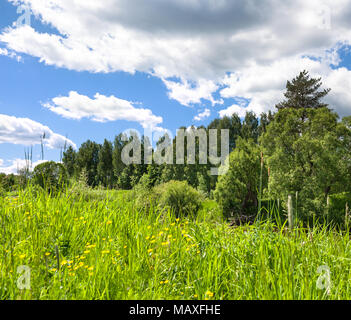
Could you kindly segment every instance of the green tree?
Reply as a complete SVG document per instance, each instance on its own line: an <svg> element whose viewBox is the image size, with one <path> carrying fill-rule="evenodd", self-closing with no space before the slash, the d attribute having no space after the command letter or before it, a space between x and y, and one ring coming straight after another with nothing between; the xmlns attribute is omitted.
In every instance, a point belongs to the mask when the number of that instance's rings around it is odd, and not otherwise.
<svg viewBox="0 0 351 320"><path fill-rule="evenodd" d="M113 164L112 157L113 159L113 150L112 143L105 139L103 144L99 152L99 158L98 163L97 170L99 177L99 181L102 182L102 183L104 187L112 187L114 179Z"/></svg>
<svg viewBox="0 0 351 320"><path fill-rule="evenodd" d="M74 176L75 172L76 162L76 153L72 146L69 146L69 147L63 154L62 162L66 169L68 174L70 177Z"/></svg>
<svg viewBox="0 0 351 320"><path fill-rule="evenodd" d="M350 127L346 125L348 120L339 123L337 114L325 107L323 108L287 108L279 110L273 122L268 126L267 131L263 136L261 141L270 170L269 189L271 195L275 198L285 199L288 194L294 194L298 191L302 211L307 214L320 209L314 206L313 201L326 203L326 199L329 194L345 191L350 191L350 173L351 163L350 159L351 135Z"/></svg>
<svg viewBox="0 0 351 320"><path fill-rule="evenodd" d="M261 163L260 150L257 144L251 139L247 141L241 138L237 139L237 147L230 155L228 160L229 169L227 173L219 177L214 195L217 201L222 209L225 216L248 215L252 215L257 214L258 204L258 196L260 173ZM266 169L265 171L265 176L267 176Z"/></svg>
<svg viewBox="0 0 351 320"><path fill-rule="evenodd" d="M114 175L116 180L118 180L123 171L126 166L123 162L121 158L123 147L127 144L126 139L127 141L127 136L124 134L120 134L115 138L114 145L112 159Z"/></svg>
<svg viewBox="0 0 351 320"><path fill-rule="evenodd" d="M314 109L321 108L329 106L320 100L325 97L330 91L330 89L319 90L322 85L321 78L311 78L308 72L304 70L295 78L291 81L287 81L285 97L287 99L277 105L278 110L287 108L291 108L300 109L300 108L307 109L313 108Z"/></svg>
<svg viewBox="0 0 351 320"><path fill-rule="evenodd" d="M46 190L51 193L54 193L64 188L68 182L68 178L67 173L65 167L61 163L57 163L53 161L49 161L51 162L46 162L39 165L35 167L32 178L34 183L38 185Z"/></svg>
<svg viewBox="0 0 351 320"><path fill-rule="evenodd" d="M256 142L257 142L259 133L259 122L257 116L252 112L247 112L244 119L242 126L241 133L241 137L242 137L247 140L252 139Z"/></svg>
<svg viewBox="0 0 351 320"><path fill-rule="evenodd" d="M82 144L77 154L76 161L77 174L81 174L80 173L84 167L87 175L87 181L89 186L97 186L99 181L98 176L97 168L99 161L99 152L101 147L102 146L98 144L89 140Z"/></svg>

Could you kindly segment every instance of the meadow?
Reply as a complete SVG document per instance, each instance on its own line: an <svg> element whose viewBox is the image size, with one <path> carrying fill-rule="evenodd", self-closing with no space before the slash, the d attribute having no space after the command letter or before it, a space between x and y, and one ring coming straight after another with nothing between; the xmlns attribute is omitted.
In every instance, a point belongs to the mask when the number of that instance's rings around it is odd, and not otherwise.
<svg viewBox="0 0 351 320"><path fill-rule="evenodd" d="M0 299L122 299L191 299L196 300L249 299L351 299L350 277L351 248L349 233L323 227L287 229L284 221L279 225L272 220L258 221L252 225L230 226L219 213L215 202L206 200L196 218L177 218L168 210L159 208L152 204L148 211L137 209L131 191L104 191L100 190L78 193L68 190L55 196L29 188L14 194L9 194L0 198ZM17 268L23 265L30 267L30 289L19 289ZM318 279L323 275L319 272L322 265L330 268L330 288L317 286Z"/></svg>

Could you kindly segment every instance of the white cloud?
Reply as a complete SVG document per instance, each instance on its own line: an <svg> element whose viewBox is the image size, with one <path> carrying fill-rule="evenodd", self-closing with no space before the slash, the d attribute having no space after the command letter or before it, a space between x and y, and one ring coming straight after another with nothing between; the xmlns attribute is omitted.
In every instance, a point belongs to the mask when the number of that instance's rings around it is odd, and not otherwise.
<svg viewBox="0 0 351 320"><path fill-rule="evenodd" d="M6 56L17 60L19 62L21 62L22 61L22 57L18 55L14 52L13 51L9 51L5 48L0 48L0 55Z"/></svg>
<svg viewBox="0 0 351 320"><path fill-rule="evenodd" d="M17 159L9 161L9 165L5 166L2 165L5 164L0 162L0 173L11 174L16 174L20 171L19 170L26 168L28 164L26 160L22 159ZM40 160L35 162L34 162L30 165L29 163L30 168L28 169L32 170L37 166L40 164L47 162L47 160Z"/></svg>
<svg viewBox="0 0 351 320"><path fill-rule="evenodd" d="M67 139L63 136L53 132L50 128L30 119L26 118L19 118L2 114L0 114L0 143L20 144L25 145L35 145L41 143L41 138L45 132L45 138L43 141L44 145L52 149L60 149L65 145L72 145L75 149L76 146L71 140Z"/></svg>
<svg viewBox="0 0 351 320"><path fill-rule="evenodd" d="M196 116L194 118L195 121L202 121L202 120L207 118L210 117L211 113L210 109L207 109L207 108L201 113L200 113Z"/></svg>
<svg viewBox="0 0 351 320"><path fill-rule="evenodd" d="M96 93L93 99L89 98L88 96L82 95L72 90L67 97L57 97L52 99L52 102L43 105L53 112L67 118L79 120L83 118L87 118L97 122L103 122L120 120L133 121L137 122L142 125L143 128L155 128L163 122L162 117L155 116L150 109L136 108L134 107L132 102L112 96L109 97Z"/></svg>
<svg viewBox="0 0 351 320"><path fill-rule="evenodd" d="M193 84L185 80L181 82L170 81L168 80L163 80L166 86L169 91L169 97L177 101L183 105L188 106L192 104L200 104L202 99L209 100L213 105L218 104L223 104L223 101L215 101L212 95L213 92L217 91L219 87L213 81L209 81L202 79Z"/></svg>
<svg viewBox="0 0 351 320"><path fill-rule="evenodd" d="M245 116L247 110L248 112L248 109L242 106L235 104L223 110L219 111L219 114L221 118L226 117L224 116L230 117L235 113L237 113L240 118L246 117Z"/></svg>
<svg viewBox="0 0 351 320"><path fill-rule="evenodd" d="M40 33L28 26L6 29L0 36L0 41L10 50L39 58L43 63L77 71L106 72L123 71L133 73L137 71L149 73L163 80L169 91L169 97L184 105L199 104L204 98L215 104L213 94L222 85L228 84L231 89L222 91L225 98L239 91L247 99L252 99L251 107L260 112L270 107L266 103L274 103L281 94L282 87L281 82L296 75L304 56L323 57L326 51L335 48L341 43L351 44L351 3L347 0L294 0L281 1L271 0L254 1L248 0L229 1L225 0L170 0L166 2L159 0L107 0L102 2L93 0L22 0L8 0L13 3L27 3L37 18L57 31L53 33ZM323 67L323 76L330 77L337 83L342 74L330 76L335 70ZM330 63L338 64L339 58L335 51L330 56ZM334 99L337 110L345 108L340 105L342 98ZM235 79L228 81L228 74L233 74ZM284 67L278 74L278 66ZM180 83L170 79L181 79ZM344 89L340 94L348 94Z"/></svg>
<svg viewBox="0 0 351 320"><path fill-rule="evenodd" d="M350 81L351 71L344 68L334 69L330 67L330 56L328 55L318 61L310 58L295 58L283 59L268 65L263 66L254 64L240 72L233 73L225 78L223 82L226 87L221 90L221 97L228 98L242 97L249 100L248 105L235 105L219 112L221 116L233 114L235 111L240 115L244 114L248 111L253 111L258 115L269 110L274 110L277 103L284 99L283 92L284 94L287 79L291 79L304 69L309 70L312 77L322 77L323 87L332 89L331 93L327 96L326 101L334 109L342 115L350 114L351 110L351 83Z"/></svg>
<svg viewBox="0 0 351 320"><path fill-rule="evenodd" d="M4 161L5 160L0 159L0 167L3 165Z"/></svg>

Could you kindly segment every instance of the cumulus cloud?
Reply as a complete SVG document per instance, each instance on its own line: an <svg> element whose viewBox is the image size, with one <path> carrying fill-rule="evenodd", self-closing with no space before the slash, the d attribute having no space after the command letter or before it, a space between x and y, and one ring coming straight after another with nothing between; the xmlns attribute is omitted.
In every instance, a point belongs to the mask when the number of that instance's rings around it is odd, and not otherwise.
<svg viewBox="0 0 351 320"><path fill-rule="evenodd" d="M15 52L7 50L6 48L0 48L0 55L6 56L17 60L18 62L22 61L22 57L16 54Z"/></svg>
<svg viewBox="0 0 351 320"><path fill-rule="evenodd" d="M211 113L210 109L207 109L207 108L201 113L200 113L196 116L194 118L195 121L202 121L202 120L207 118L210 117Z"/></svg>
<svg viewBox="0 0 351 320"><path fill-rule="evenodd" d="M319 60L306 57L302 58L296 58L282 59L269 65L261 66L256 63L240 72L230 74L223 81L225 88L221 90L221 96L225 98L243 97L250 102L238 105L234 105L219 112L220 116L230 115L235 112L242 116L248 111L253 111L258 115L269 110L274 110L276 104L284 98L283 94L285 90L287 79L291 79L304 69L309 70L312 77L322 77L323 87L332 89L331 93L327 96L325 101L335 110L341 115L350 114L351 110L351 84L349 80L351 75L351 71L344 68L335 69L330 66L330 61L334 58L327 55Z"/></svg>
<svg viewBox="0 0 351 320"><path fill-rule="evenodd" d="M16 174L21 170L27 167L28 163L26 160L22 159L15 159L7 162L10 163L6 166L4 166L4 162L1 162L0 160L0 173L11 174ZM47 160L40 160L35 162L34 162L30 165L29 163L30 168L28 169L32 170L37 166L40 164L47 162Z"/></svg>
<svg viewBox="0 0 351 320"><path fill-rule="evenodd" d="M35 145L41 143L41 138L45 132L45 138L43 141L44 145L51 149L58 149L62 148L66 144L67 146L70 145L76 148L76 146L72 141L68 139L63 136L53 132L50 128L30 119L26 118L19 118L2 114L0 114L0 143L6 143L28 145Z"/></svg>
<svg viewBox="0 0 351 320"><path fill-rule="evenodd" d="M96 93L93 99L87 96L71 91L67 97L57 97L52 99L52 102L46 103L43 105L53 112L66 118L79 120L83 118L87 118L97 122L103 122L120 120L133 121L138 122L144 128L155 128L164 121L161 117L155 116L150 109L136 108L134 107L132 102L118 98L114 96L109 97Z"/></svg>
<svg viewBox="0 0 351 320"><path fill-rule="evenodd" d="M201 79L194 84L192 84L188 81L177 82L173 81L163 80L165 84L169 91L169 97L177 101L181 104L185 106L189 106L192 104L200 104L202 99L209 100L213 105L218 104L223 104L223 100L217 101L213 98L212 93L218 90L219 87L213 81Z"/></svg>
<svg viewBox="0 0 351 320"><path fill-rule="evenodd" d="M252 78L252 70L268 70L268 74L256 73L256 85L252 79L252 89L248 90L245 98L252 99L251 103L254 108L261 111L268 108L267 104L275 102L282 89L281 78L288 79L291 74L283 74L285 70L297 70L300 62L305 57L315 57L311 61L320 61L327 51L336 48L340 44L350 44L351 40L351 3L347 0L334 1L330 0L289 0L285 1L269 0L240 0L236 1L220 0L171 0L167 1L157 0L107 0L102 2L91 0L22 0L8 0L14 4L23 3L29 5L36 17L53 28L53 32L40 33L29 26L17 28L9 27L0 34L0 41L6 45L7 49L39 58L43 63L73 70L96 72L110 72L123 71L133 73L137 71L149 73L163 80L169 92L169 97L186 106L199 103L204 99L216 104L213 94L227 84L231 89L223 91L223 97L230 97L238 91L245 93L243 79ZM341 74L330 76L335 69L327 68L323 74L338 83ZM261 78L265 79L264 87L267 88L267 94L255 89L263 84ZM270 77L276 74L278 64L283 67L278 78ZM336 52L331 63L338 64L339 58ZM334 98L334 103L341 103L338 99ZM235 83L240 89L233 89ZM345 89L340 94L348 94ZM335 108L343 110L339 104ZM298 62L294 67L289 64ZM251 97L258 92L259 96ZM228 77L234 81L229 83ZM174 78L181 79L178 83Z"/></svg>

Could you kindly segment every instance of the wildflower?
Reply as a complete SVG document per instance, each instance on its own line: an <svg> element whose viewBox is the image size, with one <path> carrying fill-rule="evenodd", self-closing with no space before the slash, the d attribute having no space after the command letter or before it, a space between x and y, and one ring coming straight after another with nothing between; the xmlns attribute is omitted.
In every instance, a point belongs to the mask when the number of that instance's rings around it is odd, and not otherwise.
<svg viewBox="0 0 351 320"><path fill-rule="evenodd" d="M103 249L102 254L109 254L111 252L108 250L104 250Z"/></svg>
<svg viewBox="0 0 351 320"><path fill-rule="evenodd" d="M50 252L46 252L45 255L46 256L50 256L51 253Z"/></svg>
<svg viewBox="0 0 351 320"><path fill-rule="evenodd" d="M147 252L150 253L154 250L152 249L148 249Z"/></svg>
<svg viewBox="0 0 351 320"><path fill-rule="evenodd" d="M125 245L124 248L125 249L128 247Z"/></svg>
<svg viewBox="0 0 351 320"><path fill-rule="evenodd" d="M214 292L213 294L212 292L208 290L205 294L205 295L209 297L213 297L214 296Z"/></svg>
<svg viewBox="0 0 351 320"><path fill-rule="evenodd" d="M147 235L146 240L149 240L151 238L148 236Z"/></svg>
<svg viewBox="0 0 351 320"><path fill-rule="evenodd" d="M151 229L151 226L148 226L147 229Z"/></svg>
<svg viewBox="0 0 351 320"><path fill-rule="evenodd" d="M93 265L92 267L89 267L88 269L89 271L93 271L94 269Z"/></svg>
<svg viewBox="0 0 351 320"><path fill-rule="evenodd" d="M21 260L25 258L26 256L26 254L23 254L18 257L21 259Z"/></svg>
<svg viewBox="0 0 351 320"><path fill-rule="evenodd" d="M175 226L175 223L172 223L169 225L174 226Z"/></svg>
<svg viewBox="0 0 351 320"><path fill-rule="evenodd" d="M112 223L112 221L110 219L108 222L107 220L107 225L113 224Z"/></svg>
<svg viewBox="0 0 351 320"><path fill-rule="evenodd" d="M181 220L178 218L177 217L176 222L179 222Z"/></svg>
<svg viewBox="0 0 351 320"><path fill-rule="evenodd" d="M160 284L164 284L164 281L160 281Z"/></svg>
<svg viewBox="0 0 351 320"><path fill-rule="evenodd" d="M165 280L164 282L165 284L169 283L169 280Z"/></svg>
<svg viewBox="0 0 351 320"><path fill-rule="evenodd" d="M93 276L93 274L95 273L91 272L90 271L89 276Z"/></svg>
<svg viewBox="0 0 351 320"><path fill-rule="evenodd" d="M169 242L162 242L162 246L166 246L169 245Z"/></svg>
<svg viewBox="0 0 351 320"><path fill-rule="evenodd" d="M68 261L67 260L63 260L61 263L62 266L66 265L67 263L68 265Z"/></svg>
<svg viewBox="0 0 351 320"><path fill-rule="evenodd" d="M160 231L159 236L161 236L165 233L161 232Z"/></svg>
<svg viewBox="0 0 351 320"><path fill-rule="evenodd" d="M198 295L196 294L194 294L194 298L198 298Z"/></svg>
<svg viewBox="0 0 351 320"><path fill-rule="evenodd" d="M85 252L84 250L84 254L89 254L90 252L90 250L86 250Z"/></svg>

